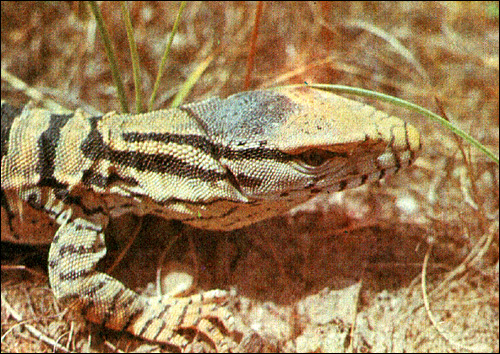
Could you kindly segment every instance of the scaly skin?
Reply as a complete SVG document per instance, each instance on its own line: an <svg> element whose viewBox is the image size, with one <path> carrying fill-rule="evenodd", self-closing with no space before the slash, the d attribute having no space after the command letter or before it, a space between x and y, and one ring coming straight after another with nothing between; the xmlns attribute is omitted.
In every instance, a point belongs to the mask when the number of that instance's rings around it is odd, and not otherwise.
<svg viewBox="0 0 500 354"><path fill-rule="evenodd" d="M225 99L214 98L176 108L137 115L110 113L100 117L92 117L79 110L70 115L56 115L48 111L26 107L20 111L2 103L2 238L15 242L36 243L51 242L49 257L49 280L55 295L58 299L79 310L90 320L115 330L126 330L145 339L172 344L182 349L189 343L179 330L193 328L205 335L219 351L229 350L229 341L220 329L233 330L234 317L223 305L227 295L224 291L215 290L185 298L150 299L137 294L112 277L95 270L96 264L106 253L104 234L110 217L132 212L138 215L155 214L168 219L177 219L199 228L214 230L232 230L280 214L322 192L339 191L377 180L411 164L420 149L420 135L413 126L368 106L327 92L302 87L240 93ZM222 329L209 320L216 318Z"/></svg>

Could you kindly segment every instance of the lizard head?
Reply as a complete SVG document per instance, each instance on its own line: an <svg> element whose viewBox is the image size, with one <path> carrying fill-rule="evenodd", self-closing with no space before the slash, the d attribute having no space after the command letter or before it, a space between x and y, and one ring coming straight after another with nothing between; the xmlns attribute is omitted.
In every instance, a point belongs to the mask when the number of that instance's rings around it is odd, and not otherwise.
<svg viewBox="0 0 500 354"><path fill-rule="evenodd" d="M94 169L102 175L109 174L107 187L111 193L132 196L142 200L150 200L174 213L173 217L188 221L193 225L205 228L226 230L236 228L282 213L321 192L339 191L377 180L410 164L420 148L420 135L414 127L395 117L390 116L367 105L326 92L306 87L243 92L224 99L216 98L182 106L175 110L157 111L139 115L119 115L111 113L95 121L96 126L84 147L86 154L101 162Z"/></svg>

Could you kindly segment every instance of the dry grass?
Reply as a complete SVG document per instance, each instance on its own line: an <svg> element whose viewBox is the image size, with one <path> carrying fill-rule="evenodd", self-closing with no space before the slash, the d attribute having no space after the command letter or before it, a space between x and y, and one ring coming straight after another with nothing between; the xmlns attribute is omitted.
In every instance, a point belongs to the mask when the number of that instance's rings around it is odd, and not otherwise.
<svg viewBox="0 0 500 354"><path fill-rule="evenodd" d="M415 124L424 136L424 150L414 167L380 184L344 193L341 203L334 203L334 197L320 199L292 215L268 221L237 232L221 234L197 232L190 251L188 238L179 239L171 257L182 263L201 265L192 272L198 275L200 288L238 288L234 301L234 312L265 339L261 350L290 351L298 350L407 351L499 351L498 294L498 167L483 156L456 141L447 131L414 115L374 103ZM264 4L250 89L289 83L334 83L368 88L406 99L445 115L495 152L499 145L499 57L498 4L487 2L343 3L304 2ZM4 2L1 9L2 67L69 109L91 106L100 111L119 110L106 58L89 12L78 2ZM212 95L226 96L242 90L254 19L255 3L188 3L172 51L156 107L166 107L188 75L207 57L215 52L214 59L189 96L188 102ZM100 331L87 323L61 320L44 275L8 270L2 278L2 352L48 351L52 349L27 333L11 315L7 302L31 324L74 351L97 351L132 350L142 343L126 335ZM178 3L131 2L130 6L142 68L142 81L147 95L151 91L163 47L176 16ZM142 244L123 261L122 271L113 274L133 287L145 287L144 279L154 280L154 266L148 262L158 251L146 235L165 236L158 219L144 221ZM100 4L114 41L130 102L134 96L129 51L117 3ZM324 304L333 296L342 297L348 285L363 283L344 318ZM426 280L429 308L426 312L421 291L421 268L431 244ZM2 80L2 98L18 104L28 100ZM320 324L312 314L317 306L322 314L332 312L330 321ZM430 323L429 312L437 325Z"/></svg>

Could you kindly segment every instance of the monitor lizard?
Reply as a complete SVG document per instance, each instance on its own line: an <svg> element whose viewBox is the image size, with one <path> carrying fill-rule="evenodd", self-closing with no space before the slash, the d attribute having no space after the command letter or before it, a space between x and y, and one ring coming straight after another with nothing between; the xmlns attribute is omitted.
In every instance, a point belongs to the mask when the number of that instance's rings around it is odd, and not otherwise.
<svg viewBox="0 0 500 354"><path fill-rule="evenodd" d="M28 243L51 242L48 260L49 282L57 299L79 311L89 320L114 330L125 330L139 337L184 348L188 342L181 329L191 328L205 335L220 352L228 349L222 329L230 332L234 325L234 316L222 303L227 297L226 291L214 290L187 297L147 298L136 293L111 276L96 270L97 263L106 253L104 235L109 219L126 213L153 214L170 219L176 219L198 228L213 230L233 230L282 213L322 192L340 191L378 180L411 164L421 147L420 134L412 125L369 106L331 93L306 87L296 87L238 93L225 99L214 98L169 109L142 114L120 114L113 112L99 116L92 116L78 109L73 114L58 114L28 106L17 109L2 101L2 240Z"/></svg>

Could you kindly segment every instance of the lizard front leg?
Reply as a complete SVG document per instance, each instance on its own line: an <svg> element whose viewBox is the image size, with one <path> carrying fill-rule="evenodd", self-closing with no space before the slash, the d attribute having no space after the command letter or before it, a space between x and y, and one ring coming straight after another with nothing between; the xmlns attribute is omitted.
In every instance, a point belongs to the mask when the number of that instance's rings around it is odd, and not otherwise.
<svg viewBox="0 0 500 354"><path fill-rule="evenodd" d="M102 227L84 219L78 218L62 225L57 232L49 250L49 278L51 286L57 299L64 301L81 312L89 320L114 330L125 330L135 335L149 340L168 343L183 348L190 342L181 333L183 329L194 329L208 338L219 352L228 350L225 337L218 327L208 319L215 319L221 322L228 330L232 330L234 319L231 313L219 304L227 296L224 291L217 290L182 298L167 297L157 298L146 298L127 288L116 279L95 269L98 261L106 255L106 249Z"/></svg>

